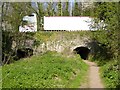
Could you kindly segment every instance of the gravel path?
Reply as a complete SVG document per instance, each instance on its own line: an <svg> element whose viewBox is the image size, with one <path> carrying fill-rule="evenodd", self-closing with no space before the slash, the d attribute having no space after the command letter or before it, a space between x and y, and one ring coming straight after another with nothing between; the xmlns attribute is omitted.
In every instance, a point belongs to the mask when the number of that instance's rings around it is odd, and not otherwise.
<svg viewBox="0 0 120 90"><path fill-rule="evenodd" d="M85 63L89 65L89 69L88 76L86 76L85 84L84 82L80 87L81 88L104 88L103 83L102 85L101 80L99 74L99 68L96 64L96 63L88 61L89 60L84 60Z"/></svg>

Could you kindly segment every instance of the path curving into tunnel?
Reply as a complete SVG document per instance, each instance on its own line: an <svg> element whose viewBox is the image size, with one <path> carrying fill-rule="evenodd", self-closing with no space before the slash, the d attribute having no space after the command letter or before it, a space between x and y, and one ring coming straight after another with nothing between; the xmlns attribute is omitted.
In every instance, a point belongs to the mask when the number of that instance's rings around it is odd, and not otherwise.
<svg viewBox="0 0 120 90"><path fill-rule="evenodd" d="M73 50L76 54L79 54L82 59L85 59L83 60L89 67L89 69L87 75L85 76L85 80L83 82L80 86L80 88L102 88L100 89L104 88L104 86L102 82L100 77L99 68L95 62L91 62L88 60L89 52L90 54L90 49L89 49L86 47L78 47Z"/></svg>
<svg viewBox="0 0 120 90"><path fill-rule="evenodd" d="M79 54L82 59L87 60L90 52L90 51L91 50L86 47L78 47L73 50L73 51L78 54Z"/></svg>

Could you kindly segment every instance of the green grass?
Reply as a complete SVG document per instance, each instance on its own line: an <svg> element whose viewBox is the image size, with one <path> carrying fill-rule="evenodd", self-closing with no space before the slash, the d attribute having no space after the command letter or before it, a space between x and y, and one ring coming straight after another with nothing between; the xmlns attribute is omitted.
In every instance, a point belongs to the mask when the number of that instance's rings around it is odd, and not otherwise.
<svg viewBox="0 0 120 90"><path fill-rule="evenodd" d="M88 67L80 58L78 55L76 56L71 57L67 58L64 56L58 53L54 52L48 52L42 55L34 56L33 56L30 58L28 58L17 61L14 63L8 65L4 65L2 68L2 79L3 79L2 83L2 87L5 88L72 88L79 87L82 82L87 71Z"/></svg>
<svg viewBox="0 0 120 90"><path fill-rule="evenodd" d="M70 40L75 38L75 40L77 36L82 37L87 37L85 36L90 37L91 37L93 33L94 32L88 31L75 31L71 32L65 31L64 32L62 31L56 32L52 31L54 32L46 31L42 31L35 33L34 38L39 41L44 42L48 41L52 41L55 40L53 41L58 40L62 37L64 38L61 39L65 38L63 39ZM65 37L63 37L63 36L64 36Z"/></svg>
<svg viewBox="0 0 120 90"><path fill-rule="evenodd" d="M120 84L118 76L119 74L118 68L119 70L118 63L119 62L112 60L114 61L111 61L107 62L103 67L102 65L100 70L101 74L101 77L103 81L106 88L116 88L120 87Z"/></svg>

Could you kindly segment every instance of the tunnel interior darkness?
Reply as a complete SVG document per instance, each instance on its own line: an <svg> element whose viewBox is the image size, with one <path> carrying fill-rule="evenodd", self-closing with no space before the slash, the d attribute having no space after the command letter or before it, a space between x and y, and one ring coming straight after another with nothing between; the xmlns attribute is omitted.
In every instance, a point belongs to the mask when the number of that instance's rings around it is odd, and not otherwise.
<svg viewBox="0 0 120 90"><path fill-rule="evenodd" d="M17 52L17 57L18 59L28 57L33 55L33 49L31 48L20 48L22 49L18 49Z"/></svg>
<svg viewBox="0 0 120 90"><path fill-rule="evenodd" d="M90 54L90 49L89 49L86 47L78 47L73 50L73 51L80 55L82 59L87 60L88 58L89 52Z"/></svg>

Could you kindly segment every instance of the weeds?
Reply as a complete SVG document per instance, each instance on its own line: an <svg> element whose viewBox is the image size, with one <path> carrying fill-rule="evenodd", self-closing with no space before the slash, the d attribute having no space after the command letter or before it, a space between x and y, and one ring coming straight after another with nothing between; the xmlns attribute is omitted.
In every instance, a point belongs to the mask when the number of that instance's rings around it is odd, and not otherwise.
<svg viewBox="0 0 120 90"><path fill-rule="evenodd" d="M66 58L60 54L59 54L55 52L46 52L46 53L40 56L32 56L31 58L23 59L14 63L7 65L3 66L2 69L3 82L2 83L3 88L63 88L68 87L66 88L72 87L76 87L76 88L80 86L80 82L82 82L83 78L83 77L87 71L88 66L83 62L82 61L79 57L80 56L69 57L71 58ZM74 86L69 86L73 84L74 83L75 83Z"/></svg>

